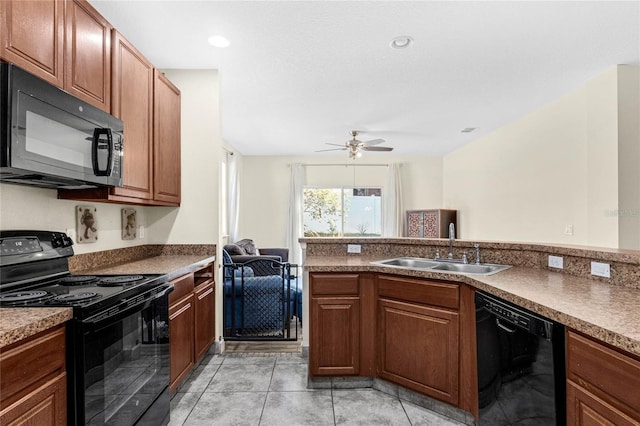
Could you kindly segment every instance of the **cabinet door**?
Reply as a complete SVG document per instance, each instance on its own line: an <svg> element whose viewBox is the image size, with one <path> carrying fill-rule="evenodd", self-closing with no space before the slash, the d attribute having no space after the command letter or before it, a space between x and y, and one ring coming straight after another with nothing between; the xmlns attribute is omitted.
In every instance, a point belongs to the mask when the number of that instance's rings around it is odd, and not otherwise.
<svg viewBox="0 0 640 426"><path fill-rule="evenodd" d="M199 359L207 350L215 338L215 314L214 307L215 301L214 282L200 285L196 288L195 293L195 360Z"/></svg>
<svg viewBox="0 0 640 426"><path fill-rule="evenodd" d="M0 6L0 58L15 64L29 72L61 88L64 84L63 71L64 13L64 0L30 1L8 1L2 0Z"/></svg>
<svg viewBox="0 0 640 426"><path fill-rule="evenodd" d="M65 61L65 90L77 97L105 111L110 112L111 92L111 25L85 0L73 0L66 3Z"/></svg>
<svg viewBox="0 0 640 426"><path fill-rule="evenodd" d="M152 171L153 163L152 133L153 119L153 65L125 39L114 29L112 39L112 45L113 49L112 62L113 71L112 76L112 114L124 121L124 152L123 187L114 189L114 194L124 196L146 199L151 199L153 195L153 175Z"/></svg>
<svg viewBox="0 0 640 426"><path fill-rule="evenodd" d="M635 420L577 384L569 380L567 383L567 425L584 426L636 426L640 425L640 419Z"/></svg>
<svg viewBox="0 0 640 426"><path fill-rule="evenodd" d="M169 315L170 341L170 388L173 392L180 383L187 375L194 364L194 295L190 294L169 307Z"/></svg>
<svg viewBox="0 0 640 426"><path fill-rule="evenodd" d="M324 297L322 298L312 298L310 308L310 351L309 358L311 375L359 375L360 344L360 301L358 297Z"/></svg>
<svg viewBox="0 0 640 426"><path fill-rule="evenodd" d="M154 97L154 199L179 205L180 201L181 180L180 147L181 125L180 114L180 91L159 71L155 69Z"/></svg>
<svg viewBox="0 0 640 426"><path fill-rule="evenodd" d="M67 424L66 401L66 373L63 372L39 386L21 399L15 403L9 406L3 406L0 412L0 424L5 425L15 424L24 425L56 425L61 426Z"/></svg>
<svg viewBox="0 0 640 426"><path fill-rule="evenodd" d="M380 377L454 405L458 403L459 375L458 371L459 349L459 315L454 312L420 305L380 299L378 303L378 373Z"/></svg>

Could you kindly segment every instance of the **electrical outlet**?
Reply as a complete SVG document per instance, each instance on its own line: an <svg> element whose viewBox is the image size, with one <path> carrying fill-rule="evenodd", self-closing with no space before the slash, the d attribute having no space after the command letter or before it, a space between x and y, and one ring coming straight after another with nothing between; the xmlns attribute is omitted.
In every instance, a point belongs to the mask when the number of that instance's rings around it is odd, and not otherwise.
<svg viewBox="0 0 640 426"><path fill-rule="evenodd" d="M144 225L140 225L138 231L139 239L144 239L145 237L145 229Z"/></svg>
<svg viewBox="0 0 640 426"><path fill-rule="evenodd" d="M563 257L559 256L555 256L549 255L548 258L548 266L552 268L564 269L563 268Z"/></svg>
<svg viewBox="0 0 640 426"><path fill-rule="evenodd" d="M348 244L347 248L347 252L349 253L353 253L357 254L361 253L361 245L357 244Z"/></svg>
<svg viewBox="0 0 640 426"><path fill-rule="evenodd" d="M574 234L574 226L572 225L566 225L565 227L564 234L569 236L573 236Z"/></svg>
<svg viewBox="0 0 640 426"><path fill-rule="evenodd" d="M611 271L610 268L610 264L605 263L595 262L591 261L591 274L597 276L603 277L606 278L610 278Z"/></svg>

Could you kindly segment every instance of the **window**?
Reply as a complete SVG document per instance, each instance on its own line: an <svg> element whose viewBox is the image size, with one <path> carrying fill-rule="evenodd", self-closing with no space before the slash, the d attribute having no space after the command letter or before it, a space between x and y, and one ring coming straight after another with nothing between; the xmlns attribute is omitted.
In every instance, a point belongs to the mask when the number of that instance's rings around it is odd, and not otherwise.
<svg viewBox="0 0 640 426"><path fill-rule="evenodd" d="M304 215L303 223L304 229L304 236L308 237L373 236L382 236L382 188L343 187L341 188L305 188L303 197Z"/></svg>

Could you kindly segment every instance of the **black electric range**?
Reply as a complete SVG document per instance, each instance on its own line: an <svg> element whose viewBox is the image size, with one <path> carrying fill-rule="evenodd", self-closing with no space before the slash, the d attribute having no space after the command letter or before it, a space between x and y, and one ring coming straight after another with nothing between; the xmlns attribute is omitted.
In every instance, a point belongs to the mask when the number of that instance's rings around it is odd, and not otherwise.
<svg viewBox="0 0 640 426"><path fill-rule="evenodd" d="M158 425L167 424L169 419L169 343L168 294L174 289L163 274L130 275L74 275L69 272L68 260L73 254L72 241L66 234L57 232L20 230L16 231L0 231L0 307L7 308L31 307L72 307L73 319L67 322L67 416L69 425L128 425L141 424Z"/></svg>

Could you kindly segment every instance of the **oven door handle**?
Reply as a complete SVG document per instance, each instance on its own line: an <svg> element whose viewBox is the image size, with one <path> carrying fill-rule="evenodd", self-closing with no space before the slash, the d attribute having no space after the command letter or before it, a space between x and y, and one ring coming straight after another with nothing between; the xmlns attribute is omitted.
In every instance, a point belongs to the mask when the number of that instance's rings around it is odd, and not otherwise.
<svg viewBox="0 0 640 426"><path fill-rule="evenodd" d="M160 291L156 288L147 293L147 297L142 298L139 303L129 306L130 300L123 300L120 304L104 313L97 314L82 321L82 324L94 328L100 328L101 325L112 323L129 315L134 312L143 310L156 300L164 297L168 297L168 294L174 290L173 284L167 284L160 287ZM140 297L140 295L131 298L134 300Z"/></svg>

